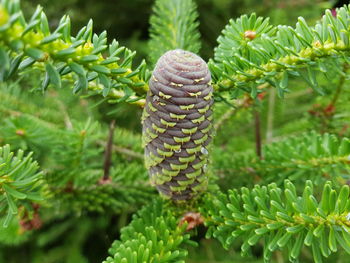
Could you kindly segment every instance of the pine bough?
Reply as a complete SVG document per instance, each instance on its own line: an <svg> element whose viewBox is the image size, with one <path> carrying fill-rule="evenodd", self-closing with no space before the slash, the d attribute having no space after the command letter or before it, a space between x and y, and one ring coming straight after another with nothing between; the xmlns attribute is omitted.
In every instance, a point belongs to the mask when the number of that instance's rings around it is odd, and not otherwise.
<svg viewBox="0 0 350 263"><path fill-rule="evenodd" d="M264 261L269 263L273 252L279 249L287 249L290 261L293 262L299 258L303 245L311 247L315 262L322 262L322 258L338 251L340 247L350 254L350 209L349 186L345 185L339 190L334 189L330 182L325 183L323 191L316 191L311 181L307 181L302 194L298 194L295 185L286 179L283 190L274 183L267 186L256 186L250 189L244 187L239 190L229 190L227 194L222 194L217 197L208 195L205 199L205 204L201 210L206 218L205 222L209 229L207 237L214 236L227 248L238 238L244 238L241 247L241 253L245 255L249 254L251 246L262 243L264 247ZM316 200L321 195L320 201Z"/></svg>

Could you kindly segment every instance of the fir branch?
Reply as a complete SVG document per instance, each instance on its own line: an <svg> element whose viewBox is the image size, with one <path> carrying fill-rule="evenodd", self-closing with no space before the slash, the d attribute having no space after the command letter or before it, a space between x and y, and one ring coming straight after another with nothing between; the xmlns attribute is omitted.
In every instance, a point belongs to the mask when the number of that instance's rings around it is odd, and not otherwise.
<svg viewBox="0 0 350 263"><path fill-rule="evenodd" d="M6 145L0 148L0 215L7 212L7 216L2 225L6 228L10 222L18 212L18 207L24 205L28 205L29 202L43 200L42 190L44 185L42 179L42 173L37 171L39 170L38 163L32 159L32 152L25 156L23 151L20 149L16 155L10 151L10 145Z"/></svg>
<svg viewBox="0 0 350 263"><path fill-rule="evenodd" d="M284 183L284 189L278 188L274 183L267 186L260 186L256 185L253 189L243 188L239 191L231 190L226 194L205 197L205 204L201 211L206 218L205 223L209 228L208 235L217 238L227 249L238 237L245 237L241 249L243 256L250 252L250 248L262 240L264 247L264 260L269 261L274 250L281 249L287 249L289 254L289 260L293 262L298 259L303 244L312 248L314 262L322 262L322 256L326 257L335 252L341 247L350 255L350 209L349 188L346 184L338 191L333 189L330 181L324 185L321 200L317 201L317 195L314 194L312 181L307 181L302 195L298 195L296 187L288 179Z"/></svg>
<svg viewBox="0 0 350 263"><path fill-rule="evenodd" d="M72 37L70 31L70 20L68 16L63 17L55 31L51 33L48 26L48 21L40 5L27 24L20 10L19 1L9 0L2 0L0 6L0 57L1 61L0 79L5 80L12 76L17 71L22 71L31 66L38 69L46 74L41 88L44 92L50 84L57 87L61 87L63 78L75 79L74 93L87 89L93 93L97 93L109 98L111 102L126 101L132 103L141 99L143 94L149 89L147 83L149 75L144 61L136 69L132 70L132 61L135 53L124 47L120 46L114 39L111 44L107 45L106 31L98 35L92 33L92 21L85 27L80 30L76 37Z"/></svg>
<svg viewBox="0 0 350 263"><path fill-rule="evenodd" d="M61 115L57 115L57 107L42 107L38 111L38 107L35 103L35 97L33 93L29 94L21 89L17 82L14 83L11 82L7 83L0 83L0 98L1 102L0 107L0 114L4 119L9 117L18 116L24 113L34 115L45 119L49 119L53 120L61 117Z"/></svg>
<svg viewBox="0 0 350 263"><path fill-rule="evenodd" d="M118 162L117 165L111 167L110 176L110 180L106 181L99 180L103 174L103 169L95 170L87 169L81 172L77 172L74 177L74 182L70 184L63 186L56 184L50 184L51 191L54 193L55 199L63 211L67 210L76 212L78 215L82 212L91 211L102 213L110 213L133 212L143 205L149 202L155 197L156 193L155 189L148 183L148 179L146 171L143 165L139 162Z"/></svg>
<svg viewBox="0 0 350 263"><path fill-rule="evenodd" d="M160 200L157 200L140 211L134 216L132 222L121 230L121 240L115 241L109 251L111 255L103 263L121 262L119 263L136 262L174 262L183 263L188 251L182 248L185 243L194 244L189 240L190 235L184 233L186 224L180 227L179 227L177 219L169 212Z"/></svg>
<svg viewBox="0 0 350 263"><path fill-rule="evenodd" d="M129 150L131 154L137 154L137 161L126 161L119 157L113 159L113 163L117 158L118 163L112 166L110 176L111 180L110 184L101 185L96 182L103 176L103 149L105 145L96 145L96 141L100 140L105 133L101 132L96 122L88 121L84 123L73 122L73 129L62 129L57 125L39 119L29 115L23 115L17 118L14 126L12 122L4 123L0 135L0 139L7 141L11 140L15 145L27 145L31 148L35 147L43 158L42 162L46 165L46 174L45 179L52 195L48 203L63 210L73 211L79 213L86 211L119 213L126 210L133 211L153 198L155 194L154 190L147 182L147 175L144 167L138 158L143 157L140 153ZM130 145L141 148L135 142L139 142L141 137L121 129L116 129L116 141L124 140L121 145ZM22 127L22 136L15 136L18 127Z"/></svg>
<svg viewBox="0 0 350 263"><path fill-rule="evenodd" d="M55 129L56 127L51 123L42 120L32 115L27 114L20 112L16 112L13 117L8 118L4 118L4 121L0 123L2 127L0 131L0 140L10 144L16 149L21 148L24 150L29 150L33 151L36 158L39 159L44 155L43 151L48 151L51 147L55 147L58 143L59 138L58 133Z"/></svg>
<svg viewBox="0 0 350 263"><path fill-rule="evenodd" d="M199 24L197 20L198 16L195 3L191 0L156 0L153 10L153 14L150 19L150 33L151 39L149 43L150 54L149 55L152 62L155 63L161 55L170 50L177 49L181 49L193 52L194 53L198 53L200 47L198 27Z"/></svg>
<svg viewBox="0 0 350 263"><path fill-rule="evenodd" d="M253 14L251 16L243 15L235 21L231 20L218 39L219 45L215 51L215 60L210 62L210 68L218 91L230 90L232 96L237 97L237 88L244 92L256 93L256 86L267 82L276 87L279 95L283 96L288 85L288 75L295 75L300 76L301 69L307 69L307 74L303 77L314 90L319 91L315 75L317 71L326 72L326 59L343 58L347 61L350 48L349 34L350 14L349 7L345 6L337 10L337 16L333 17L331 11L327 10L324 16L314 27L310 27L302 17L299 18L295 28L288 26L270 26L268 20Z"/></svg>
<svg viewBox="0 0 350 263"><path fill-rule="evenodd" d="M51 164L50 168L50 172L47 177L47 181L52 185L62 186L71 183L75 184L78 183L82 183L90 178L90 177L96 175L91 171L102 167L103 161L103 147L96 147L95 142L102 135L99 124L95 121L94 122L89 119L84 123L75 122L73 130L58 130L54 136L58 141L50 153L50 157L54 159L54 163ZM82 177L76 176L85 172L89 172L90 176L86 174Z"/></svg>
<svg viewBox="0 0 350 263"><path fill-rule="evenodd" d="M297 180L304 180L312 175L315 185L327 179L335 180L340 179L344 182L350 178L350 141L347 137L340 140L335 136L327 134L319 135L313 132L290 138L264 146L263 151L264 159L260 160L256 155L251 153L238 155L228 165L219 161L216 165L217 172L224 173L225 178L229 178L229 174L234 175L236 179L244 177L249 173L249 177L257 176L265 182L275 182L279 185L284 179Z"/></svg>
<svg viewBox="0 0 350 263"><path fill-rule="evenodd" d="M78 214L89 211L92 212L117 214L137 211L137 209L151 201L156 195L156 193L153 188L144 181L139 180L131 183L128 179L123 182L118 182L118 179L111 179L111 181L103 183L84 186L74 186L56 189L52 187L52 191L54 192L56 201L59 206L61 211L72 211ZM124 173L119 174L121 177Z"/></svg>

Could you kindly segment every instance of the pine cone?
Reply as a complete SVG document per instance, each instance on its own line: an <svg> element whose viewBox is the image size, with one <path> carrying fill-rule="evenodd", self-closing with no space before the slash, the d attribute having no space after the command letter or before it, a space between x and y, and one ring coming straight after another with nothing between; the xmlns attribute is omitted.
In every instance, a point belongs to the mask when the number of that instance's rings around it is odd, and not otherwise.
<svg viewBox="0 0 350 263"><path fill-rule="evenodd" d="M211 78L207 65L200 57L190 52L177 49L165 53L158 61L149 84L150 90L147 95L145 108L142 116L143 130L143 144L145 148L145 161L151 180L156 186L160 193L174 200L189 200L197 193L206 189L207 183L207 172L208 152L207 147L211 140L212 118L211 106L213 102L212 95L213 90L210 84Z"/></svg>

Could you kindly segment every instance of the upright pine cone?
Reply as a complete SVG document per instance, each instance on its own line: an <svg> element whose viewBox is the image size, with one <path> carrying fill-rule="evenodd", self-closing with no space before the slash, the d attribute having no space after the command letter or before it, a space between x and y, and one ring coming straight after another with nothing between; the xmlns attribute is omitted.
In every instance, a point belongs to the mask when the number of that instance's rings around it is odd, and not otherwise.
<svg viewBox="0 0 350 263"><path fill-rule="evenodd" d="M213 102L212 95L213 90L210 84L211 78L207 65L200 57L190 52L177 49L165 53L158 61L149 84L150 90L147 95L145 108L142 116L143 130L143 144L145 148L145 163L150 175L151 182L155 184L160 193L174 200L185 200L190 199L198 192L205 190L207 185L207 172L208 152L207 147L211 140L212 118L211 106Z"/></svg>

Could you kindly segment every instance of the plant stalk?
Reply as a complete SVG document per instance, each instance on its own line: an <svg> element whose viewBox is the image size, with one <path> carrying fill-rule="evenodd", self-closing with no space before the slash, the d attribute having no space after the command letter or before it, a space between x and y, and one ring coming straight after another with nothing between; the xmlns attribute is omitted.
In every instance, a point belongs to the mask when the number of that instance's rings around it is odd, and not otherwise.
<svg viewBox="0 0 350 263"><path fill-rule="evenodd" d="M274 88L270 88L269 92L268 103L268 110L267 123L266 142L269 143L272 141L273 137L273 131L274 113L275 105L276 91Z"/></svg>
<svg viewBox="0 0 350 263"><path fill-rule="evenodd" d="M115 120L112 120L110 124L108 138L105 151L104 159L104 173L103 180L108 180L109 178L111 163L111 159L113 143L113 138L115 127Z"/></svg>
<svg viewBox="0 0 350 263"><path fill-rule="evenodd" d="M260 115L259 111L255 108L253 109L254 113L255 129L255 133L256 149L256 153L259 158L262 159L262 147L261 132Z"/></svg>

